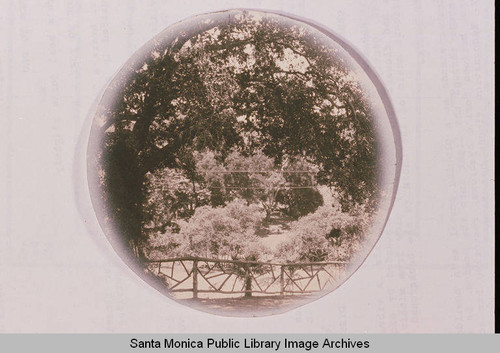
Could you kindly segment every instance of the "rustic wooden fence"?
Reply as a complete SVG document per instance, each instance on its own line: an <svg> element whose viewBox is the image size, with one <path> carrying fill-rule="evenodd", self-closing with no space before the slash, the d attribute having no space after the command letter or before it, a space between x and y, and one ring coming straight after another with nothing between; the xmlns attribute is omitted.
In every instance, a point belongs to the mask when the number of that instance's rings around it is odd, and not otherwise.
<svg viewBox="0 0 500 353"><path fill-rule="evenodd" d="M148 266L150 271L164 280L170 292L175 293L192 292L192 298L197 298L201 295L223 297L229 295L243 295L247 297L273 295L293 295L308 294L321 291L330 285L334 285L341 277L348 262L325 262L291 263L282 264L275 263L214 259L196 257L175 258L149 261Z"/></svg>

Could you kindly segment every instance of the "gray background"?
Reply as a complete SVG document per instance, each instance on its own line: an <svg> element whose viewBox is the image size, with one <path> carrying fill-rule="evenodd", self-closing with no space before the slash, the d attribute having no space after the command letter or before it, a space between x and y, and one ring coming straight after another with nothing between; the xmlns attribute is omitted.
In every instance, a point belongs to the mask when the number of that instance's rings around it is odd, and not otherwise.
<svg viewBox="0 0 500 353"><path fill-rule="evenodd" d="M0 332L275 332L304 333L353 332L493 332L493 262L494 246L493 223L493 147L494 109L493 76L493 1L482 1L58 1L0 1L0 303ZM399 121L403 143L403 165L400 187L386 230L362 267L339 289L316 302L279 316L248 319L219 317L186 308L156 292L124 265L96 226L85 184L85 147L90 114L107 82L134 52L165 27L194 14L234 7L267 8L301 16L330 28L358 50L377 73L389 93Z"/></svg>

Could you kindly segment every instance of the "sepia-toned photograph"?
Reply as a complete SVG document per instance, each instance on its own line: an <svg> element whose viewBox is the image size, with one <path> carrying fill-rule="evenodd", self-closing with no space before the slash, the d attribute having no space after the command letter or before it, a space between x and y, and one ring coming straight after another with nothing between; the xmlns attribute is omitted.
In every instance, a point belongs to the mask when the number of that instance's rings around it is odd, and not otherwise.
<svg viewBox="0 0 500 353"><path fill-rule="evenodd" d="M383 88L373 72L359 55L343 41L316 24L278 14L241 10L232 10L193 17L168 28L144 46L123 66L104 92L94 116L87 155L88 178L93 206L102 229L121 258L151 285L176 301L200 310L231 316L259 316L279 313L300 306L331 292L347 280L361 265L381 235L394 201L401 165L401 142L393 110Z"/></svg>
<svg viewBox="0 0 500 353"><path fill-rule="evenodd" d="M312 350L423 351L442 346L455 353L474 344L479 352L500 351L500 325L496 325L495 254L495 10L494 1L405 1L201 0L0 1L0 215L0 351L58 352L121 351L155 348L186 352L192 350Z"/></svg>

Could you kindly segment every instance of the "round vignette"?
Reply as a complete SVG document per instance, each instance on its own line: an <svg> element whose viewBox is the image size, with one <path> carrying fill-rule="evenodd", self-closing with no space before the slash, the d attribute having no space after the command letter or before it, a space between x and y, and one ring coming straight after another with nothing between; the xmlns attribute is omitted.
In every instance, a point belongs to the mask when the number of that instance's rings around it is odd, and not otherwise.
<svg viewBox="0 0 500 353"><path fill-rule="evenodd" d="M225 311L212 308L196 302L191 302L185 305L201 311L224 316L234 316L253 317L280 314L311 302L332 292L350 278L365 261L381 236L390 215L396 196L401 171L402 155L402 145L400 133L395 113L387 93L380 80L361 55L342 39L326 28L312 21L288 14L271 11L244 9L233 9L194 16L172 25L157 35L132 55L110 82L100 98L97 109L108 104L106 101L115 99L109 96L110 88L121 73L133 66L135 61L148 54L154 41L166 36L172 36L172 31L179 31L188 26L193 26L205 20L215 19L227 15L232 15L244 12L258 13L264 16L274 16L283 20L292 22L309 27L325 36L334 43L343 49L351 61L362 69L380 100L387 125L386 130L390 131L390 135L385 135L383 143L390 145L389 152L393 166L390 172L390 195L386 196L387 202L384 214L377 229L376 234L372 236L373 240L368 244L362 256L350 265L348 273L336 286L294 304L286 306L277 306L266 311L253 312L252 310L232 311ZM123 261L140 277L154 288L173 300L177 300L158 277L144 271L144 267L123 243L119 229L106 230L103 224L106 205L99 201L95 191L100 191L92 163L89 158L98 154L101 149L101 140L104 136L99 136L91 129L87 150L87 176L91 202L101 228L111 245ZM96 119L97 112L91 116Z"/></svg>

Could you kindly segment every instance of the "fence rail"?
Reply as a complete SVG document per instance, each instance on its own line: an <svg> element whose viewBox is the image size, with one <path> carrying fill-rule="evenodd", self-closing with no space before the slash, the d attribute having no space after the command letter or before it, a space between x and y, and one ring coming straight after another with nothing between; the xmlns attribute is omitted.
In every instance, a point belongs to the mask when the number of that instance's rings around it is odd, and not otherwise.
<svg viewBox="0 0 500 353"><path fill-rule="evenodd" d="M215 259L196 257L181 257L175 258L148 261L148 270L164 280L170 292L175 293L192 293L192 298L199 298L200 295L209 297L213 296L242 295L246 297L272 295L289 295L308 294L320 291L337 282L348 263L342 262L276 263Z"/></svg>

